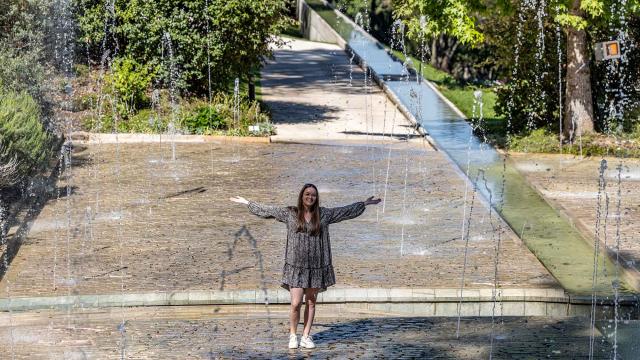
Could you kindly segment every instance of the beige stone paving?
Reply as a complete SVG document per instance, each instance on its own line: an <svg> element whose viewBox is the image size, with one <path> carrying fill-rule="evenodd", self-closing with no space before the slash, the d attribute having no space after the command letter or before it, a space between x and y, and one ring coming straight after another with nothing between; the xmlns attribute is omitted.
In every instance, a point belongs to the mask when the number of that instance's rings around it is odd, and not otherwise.
<svg viewBox="0 0 640 360"><path fill-rule="evenodd" d="M285 205L294 204L300 186L306 182L317 183L323 206L336 206L362 200L373 194L385 198L385 203L368 209L360 218L332 226L332 248L339 287L456 287L460 285L465 244L460 240L465 182L441 154L404 143L387 146L337 146L282 144L236 144L221 146L210 144L177 144L177 161L171 161L171 146L157 144L76 146L70 172L66 172L58 184L59 198L54 190L0 285L2 297L210 289L277 288L283 259L285 227L276 221L264 220L249 214L245 207L227 200L231 195L241 195L260 202ZM497 231L503 231L498 281L504 287L556 287L557 283L525 246L501 224L490 224L487 208L476 207L471 223L468 263L465 282L467 287L492 287L494 282L494 248ZM67 183L71 188L71 196L64 196Z"/></svg>
<svg viewBox="0 0 640 360"><path fill-rule="evenodd" d="M603 158L593 157L587 158L565 155L523 154L511 154L516 166L547 200L565 211L572 221L594 238L596 234L597 211L600 207L599 235L601 242L606 245L611 253L615 250L617 238L619 238L620 255L627 261L626 265L640 270L640 159L628 159L606 158L607 168L604 172L604 190L600 197L600 206L598 206L598 194L601 162ZM620 196L618 198L618 174L620 174ZM619 216L619 229L616 225ZM618 210L618 199L620 199L620 206Z"/></svg>
<svg viewBox="0 0 640 360"><path fill-rule="evenodd" d="M277 128L277 135L271 138L275 141L333 141L338 140L361 141L373 141L388 140L390 134L395 138L404 138L416 135L411 126L410 121L403 116L370 77L366 77L364 71L355 64L351 65L344 51L336 45L292 39L287 39L289 45L274 51L275 59L269 62L262 72L263 100L272 110L274 122Z"/></svg>
<svg viewBox="0 0 640 360"><path fill-rule="evenodd" d="M318 347L314 351L286 349L288 332L286 306L268 311L263 307L236 307L231 310L224 307L205 306L86 310L69 314L64 311L52 311L0 314L0 358L27 359L220 359L270 358L371 359L377 358L398 359L485 359L491 356L496 359L535 358L570 359L589 358L589 321L584 318L505 318L492 320L488 318L461 318L460 337L456 337L457 318L385 317L345 309L328 311L321 304L312 335ZM612 357L612 346L595 330L593 359L608 359ZM493 333L493 349L490 341Z"/></svg>

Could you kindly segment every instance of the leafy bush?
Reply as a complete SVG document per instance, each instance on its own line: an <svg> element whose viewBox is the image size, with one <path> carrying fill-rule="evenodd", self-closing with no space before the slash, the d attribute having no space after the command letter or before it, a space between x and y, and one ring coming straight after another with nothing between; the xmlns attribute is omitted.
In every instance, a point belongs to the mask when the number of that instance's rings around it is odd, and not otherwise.
<svg viewBox="0 0 640 360"><path fill-rule="evenodd" d="M94 108L96 106L98 97L96 94L87 94L75 97L72 100L73 110L77 112L86 110Z"/></svg>
<svg viewBox="0 0 640 360"><path fill-rule="evenodd" d="M40 108L34 99L26 92L0 91L0 148L4 149L3 154L0 154L0 159L2 163L14 158L18 160L18 177L25 177L42 168L50 154L51 138L40 122Z"/></svg>
<svg viewBox="0 0 640 360"><path fill-rule="evenodd" d="M276 134L276 129L274 125L272 123L268 122L263 122L255 124L259 127L259 131L254 133L254 135L263 136L267 136Z"/></svg>
<svg viewBox="0 0 640 360"><path fill-rule="evenodd" d="M510 150L517 152L531 152L554 153L559 151L559 141L558 134L553 133L543 127L539 129L536 129L525 135L515 136L511 139Z"/></svg>
<svg viewBox="0 0 640 360"><path fill-rule="evenodd" d="M0 85L5 89L18 92L26 90L33 96L37 95L45 78L45 71L43 65L45 54L45 42L47 22L42 20L51 9L52 3L47 0L32 0L28 1L4 0L0 2L0 13L0 37Z"/></svg>
<svg viewBox="0 0 640 360"><path fill-rule="evenodd" d="M130 57L124 57L115 60L112 67L112 73L106 79L107 91L112 87L118 96L118 100L117 105L120 115L125 118L134 113L138 109L148 105L150 99L146 96L146 92L152 81L155 75L156 71L148 65L139 63Z"/></svg>
<svg viewBox="0 0 640 360"><path fill-rule="evenodd" d="M164 133L168 131L169 123L174 122L178 132L189 134L200 134L205 135L220 134L244 136L253 135L268 135L274 133L274 128L269 122L269 114L261 109L259 102L255 101L251 102L242 97L236 107L233 96L222 93L216 94L212 99L210 104L205 100L198 100L191 102L183 101L171 107L168 91L159 91L154 97L154 109L144 109L124 119L112 110L112 100L109 96L102 97L100 106L102 115L99 117L94 113L83 119L83 128L88 131L101 132L136 133ZM256 133L249 132L248 127L251 125L260 125L260 131Z"/></svg>
<svg viewBox="0 0 640 360"><path fill-rule="evenodd" d="M185 132L201 134L212 134L219 133L243 136L252 135L247 128L252 125L269 123L269 115L261 110L259 102L255 101L249 101L245 98L241 98L236 107L233 95L229 95L224 93L219 93L214 96L210 106L206 101L201 101L191 105L193 109L191 115L186 116L183 120L181 124ZM265 135L262 131L259 135Z"/></svg>
<svg viewBox="0 0 640 360"><path fill-rule="evenodd" d="M90 70L89 66L82 64L74 64L73 68L75 75L82 78L85 77L89 76L90 72Z"/></svg>
<svg viewBox="0 0 640 360"><path fill-rule="evenodd" d="M227 129L227 124L226 120L222 115L218 113L215 106L207 106L200 107L192 114L183 120L183 126L190 132L197 134L203 134L215 130Z"/></svg>

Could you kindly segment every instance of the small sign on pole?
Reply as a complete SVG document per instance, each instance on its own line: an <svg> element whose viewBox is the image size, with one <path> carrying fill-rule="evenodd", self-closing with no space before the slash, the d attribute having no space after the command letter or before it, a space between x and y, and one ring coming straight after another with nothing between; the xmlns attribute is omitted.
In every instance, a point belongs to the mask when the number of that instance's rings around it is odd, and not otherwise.
<svg viewBox="0 0 640 360"><path fill-rule="evenodd" d="M595 44L595 56L597 61L600 61L612 59L617 59L621 57L621 54L619 41L614 40L612 41L600 42Z"/></svg>

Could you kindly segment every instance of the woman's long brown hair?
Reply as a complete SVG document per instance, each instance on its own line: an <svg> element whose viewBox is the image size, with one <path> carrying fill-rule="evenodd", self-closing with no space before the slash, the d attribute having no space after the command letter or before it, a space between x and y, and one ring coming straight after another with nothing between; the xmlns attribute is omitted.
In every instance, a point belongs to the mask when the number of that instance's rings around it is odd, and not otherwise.
<svg viewBox="0 0 640 360"><path fill-rule="evenodd" d="M312 184L305 184L302 188L300 192L298 197L297 212L297 232L304 232L305 230L304 206L303 201L303 196L304 192L307 188L312 187L316 192L316 201L311 207L310 211L312 215L310 223L310 234L316 236L320 233L320 220L319 193L316 186Z"/></svg>

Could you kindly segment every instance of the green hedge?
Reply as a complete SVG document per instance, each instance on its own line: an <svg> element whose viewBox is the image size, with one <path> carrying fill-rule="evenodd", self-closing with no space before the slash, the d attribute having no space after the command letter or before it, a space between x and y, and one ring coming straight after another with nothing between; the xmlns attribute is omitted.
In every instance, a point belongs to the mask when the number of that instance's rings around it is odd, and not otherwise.
<svg viewBox="0 0 640 360"><path fill-rule="evenodd" d="M0 144L3 152L0 156L0 161L4 163L11 159L16 158L19 164L17 175L21 178L28 176L41 169L51 154L50 148L52 137L43 126L40 120L41 114L40 108L34 99L26 92L0 91Z"/></svg>

